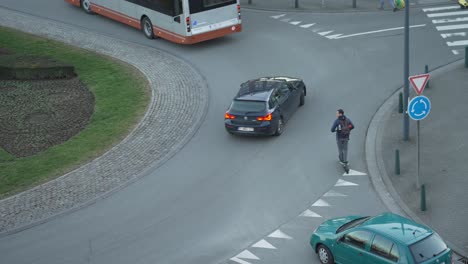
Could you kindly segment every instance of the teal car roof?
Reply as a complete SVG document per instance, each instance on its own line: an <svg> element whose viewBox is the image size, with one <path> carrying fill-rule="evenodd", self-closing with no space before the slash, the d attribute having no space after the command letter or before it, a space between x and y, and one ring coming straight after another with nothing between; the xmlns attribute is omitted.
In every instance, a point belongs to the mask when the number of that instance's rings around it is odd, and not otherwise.
<svg viewBox="0 0 468 264"><path fill-rule="evenodd" d="M433 231L427 227L424 226L404 217L395 214L389 213L385 213L371 218L362 224L361 223L360 228L366 229L373 232L387 237L406 245L410 245L420 240L425 238L433 233Z"/></svg>

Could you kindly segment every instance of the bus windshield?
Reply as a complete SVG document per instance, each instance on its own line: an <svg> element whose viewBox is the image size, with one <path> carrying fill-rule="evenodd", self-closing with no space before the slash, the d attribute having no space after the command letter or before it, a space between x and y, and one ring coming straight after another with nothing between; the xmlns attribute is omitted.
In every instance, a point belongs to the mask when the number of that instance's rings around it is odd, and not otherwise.
<svg viewBox="0 0 468 264"><path fill-rule="evenodd" d="M189 0L190 13L192 14L201 12L221 7L234 4L237 4L237 0Z"/></svg>

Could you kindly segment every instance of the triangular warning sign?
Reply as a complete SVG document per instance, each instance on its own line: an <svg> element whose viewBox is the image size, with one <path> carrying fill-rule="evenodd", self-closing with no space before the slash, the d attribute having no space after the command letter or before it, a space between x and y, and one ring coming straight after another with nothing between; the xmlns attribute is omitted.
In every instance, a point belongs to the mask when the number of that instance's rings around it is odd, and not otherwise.
<svg viewBox="0 0 468 264"><path fill-rule="evenodd" d="M430 74L421 74L419 75L411 76L410 75L409 80L415 91L418 95L420 95L422 94L430 76Z"/></svg>

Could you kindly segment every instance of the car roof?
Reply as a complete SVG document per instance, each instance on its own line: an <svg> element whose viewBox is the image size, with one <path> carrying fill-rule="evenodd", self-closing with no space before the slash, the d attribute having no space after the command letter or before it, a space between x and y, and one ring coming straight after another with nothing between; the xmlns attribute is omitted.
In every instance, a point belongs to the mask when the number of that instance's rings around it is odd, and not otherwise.
<svg viewBox="0 0 468 264"><path fill-rule="evenodd" d="M277 76L275 77L263 77L247 81L241 84L241 87L235 99L244 100L256 100L267 101L272 91L273 90L280 87L286 82L297 81L301 81L301 79L288 77Z"/></svg>
<svg viewBox="0 0 468 264"><path fill-rule="evenodd" d="M381 235L392 239L406 245L410 245L416 242L425 238L433 233L433 231L427 227L417 223L411 220L396 214L390 213L385 213L380 215L373 217L361 224L360 227Z"/></svg>

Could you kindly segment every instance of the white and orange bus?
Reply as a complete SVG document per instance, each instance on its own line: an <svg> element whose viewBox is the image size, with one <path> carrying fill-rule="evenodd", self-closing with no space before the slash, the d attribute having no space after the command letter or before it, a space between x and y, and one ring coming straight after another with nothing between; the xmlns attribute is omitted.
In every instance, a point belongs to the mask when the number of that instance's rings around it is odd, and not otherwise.
<svg viewBox="0 0 468 264"><path fill-rule="evenodd" d="M65 1L81 8L88 13L96 13L110 18L126 24L141 30L147 38L161 37L170 41L183 44L191 44L208 40L224 36L242 30L241 17L239 0L65 0Z"/></svg>

